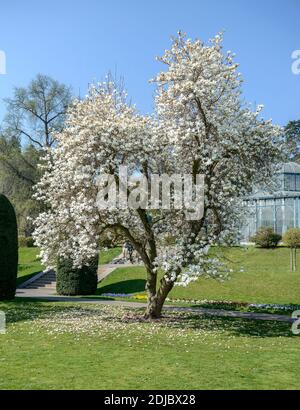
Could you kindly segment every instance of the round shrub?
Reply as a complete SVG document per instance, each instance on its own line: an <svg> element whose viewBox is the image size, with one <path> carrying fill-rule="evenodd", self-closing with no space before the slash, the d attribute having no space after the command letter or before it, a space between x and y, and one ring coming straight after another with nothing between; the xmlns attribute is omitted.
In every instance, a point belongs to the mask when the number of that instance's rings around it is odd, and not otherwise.
<svg viewBox="0 0 300 410"><path fill-rule="evenodd" d="M25 236L19 236L18 239L19 247L27 247L27 241Z"/></svg>
<svg viewBox="0 0 300 410"><path fill-rule="evenodd" d="M291 248L299 248L300 246L300 228L292 228L288 230L287 230L283 237L283 240L284 244Z"/></svg>
<svg viewBox="0 0 300 410"><path fill-rule="evenodd" d="M0 300L6 300L13 299L15 295L18 264L18 232L15 212L13 207L9 200L4 195L0 194Z"/></svg>
<svg viewBox="0 0 300 410"><path fill-rule="evenodd" d="M18 241L19 239L19 247L26 247L31 248L35 246L34 243L34 241L32 237L19 236Z"/></svg>
<svg viewBox="0 0 300 410"><path fill-rule="evenodd" d="M97 291L98 277L98 256L89 263L81 268L74 268L71 260L64 259L59 261L57 265L57 281L56 283L57 293L61 295L71 296L88 295L93 294Z"/></svg>
<svg viewBox="0 0 300 410"><path fill-rule="evenodd" d="M29 236L31 237L27 237L27 247L31 248L34 247L35 247L34 241L33 237Z"/></svg>
<svg viewBox="0 0 300 410"><path fill-rule="evenodd" d="M275 233L271 227L261 227L257 232L250 240L256 244L256 245L261 247L264 248L276 248L281 240L282 238L280 234Z"/></svg>

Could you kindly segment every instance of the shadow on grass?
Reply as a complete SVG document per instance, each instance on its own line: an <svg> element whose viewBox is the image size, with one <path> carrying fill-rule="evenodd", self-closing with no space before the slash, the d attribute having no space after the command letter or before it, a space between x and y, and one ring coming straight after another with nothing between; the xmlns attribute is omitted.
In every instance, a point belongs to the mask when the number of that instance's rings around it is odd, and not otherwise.
<svg viewBox="0 0 300 410"><path fill-rule="evenodd" d="M41 272L41 270L38 270L38 271L22 276L17 277L17 286L21 285L21 284L30 279L34 276Z"/></svg>
<svg viewBox="0 0 300 410"><path fill-rule="evenodd" d="M288 322L246 319L238 318L219 317L208 315L206 316L192 315L186 315L180 320L175 320L175 322L172 326L194 330L209 331L217 332L220 331L236 336L247 336L259 338L278 337L294 337L291 328L292 324Z"/></svg>
<svg viewBox="0 0 300 410"><path fill-rule="evenodd" d="M142 279L134 279L132 280L128 280L114 283L101 287L97 290L96 294L99 295L107 293L124 294L132 294L134 293L145 292L146 280Z"/></svg>
<svg viewBox="0 0 300 410"><path fill-rule="evenodd" d="M227 335L243 337L244 336L255 338L297 337L291 333L291 323L234 318L216 317L194 314L177 312L167 313L161 320L153 322L151 324L160 327L162 331L169 329L181 329L190 332L194 332L219 333L223 336ZM110 321L130 324L140 322L144 327L149 324L142 316L144 309L134 309L127 308L122 312L116 310L112 307L111 312L103 311L100 306L83 305L78 303L41 301L33 299L16 299L12 301L0 302L0 309L6 313L7 321L8 324L39 319L48 318L53 314L65 313L67 310L71 315L73 310L75 315L84 316L93 313L99 309L99 320L110 322Z"/></svg>

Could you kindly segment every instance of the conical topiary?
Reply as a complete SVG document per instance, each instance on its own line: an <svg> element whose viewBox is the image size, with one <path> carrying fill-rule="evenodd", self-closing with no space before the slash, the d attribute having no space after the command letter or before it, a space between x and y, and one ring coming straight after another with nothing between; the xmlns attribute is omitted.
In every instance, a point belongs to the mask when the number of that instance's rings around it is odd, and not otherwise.
<svg viewBox="0 0 300 410"><path fill-rule="evenodd" d="M0 300L6 300L13 299L15 295L18 264L18 235L16 217L14 209L11 203L4 195L0 194Z"/></svg>

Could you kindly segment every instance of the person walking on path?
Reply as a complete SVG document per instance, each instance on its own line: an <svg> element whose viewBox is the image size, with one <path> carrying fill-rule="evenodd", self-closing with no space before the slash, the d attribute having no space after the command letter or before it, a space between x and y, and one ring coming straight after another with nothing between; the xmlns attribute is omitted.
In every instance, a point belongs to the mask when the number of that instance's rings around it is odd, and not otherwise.
<svg viewBox="0 0 300 410"><path fill-rule="evenodd" d="M122 257L125 259L129 259L132 264L133 262L133 253L134 249L131 243L129 242L125 242L125 244L123 246Z"/></svg>

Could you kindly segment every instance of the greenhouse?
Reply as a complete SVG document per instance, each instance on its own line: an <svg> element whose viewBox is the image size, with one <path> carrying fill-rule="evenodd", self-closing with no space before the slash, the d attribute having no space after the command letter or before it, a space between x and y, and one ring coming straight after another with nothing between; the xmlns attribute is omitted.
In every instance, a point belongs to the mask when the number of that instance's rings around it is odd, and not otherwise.
<svg viewBox="0 0 300 410"><path fill-rule="evenodd" d="M256 232L261 227L271 227L280 235L284 234L287 229L295 227L300 227L300 165L293 162L283 164L281 171L278 173L279 185L278 191L270 193L262 191L258 191L246 200L249 211L248 221L242 232L243 240L248 241Z"/></svg>

